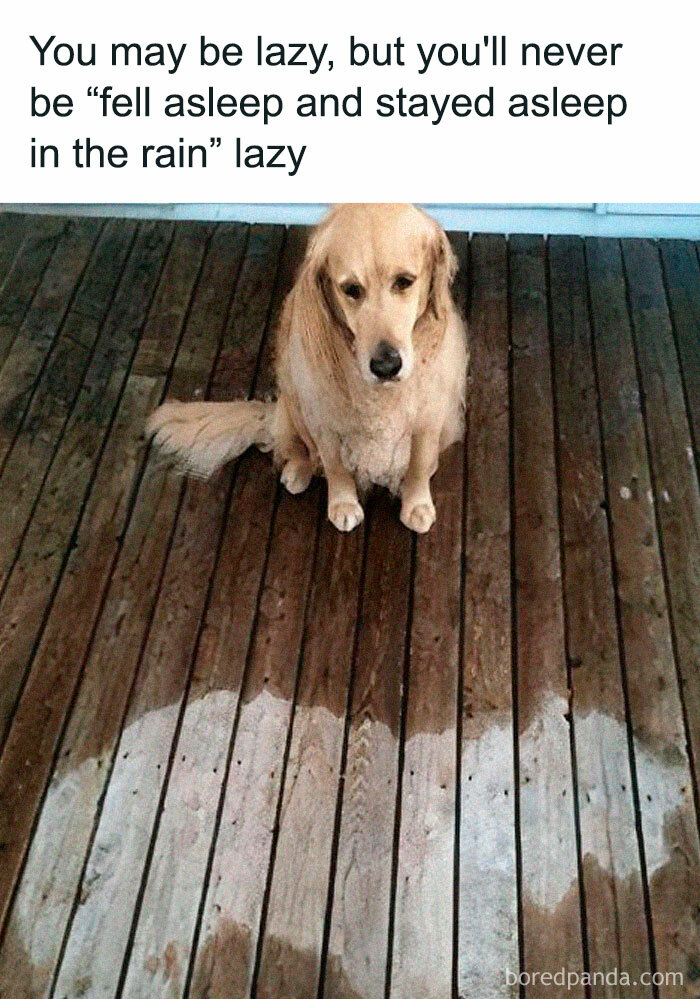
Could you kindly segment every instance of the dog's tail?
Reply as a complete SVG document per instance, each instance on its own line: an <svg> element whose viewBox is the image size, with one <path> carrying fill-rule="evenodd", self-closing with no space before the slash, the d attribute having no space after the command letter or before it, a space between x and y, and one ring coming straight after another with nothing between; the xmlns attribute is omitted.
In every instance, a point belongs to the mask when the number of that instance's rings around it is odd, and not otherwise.
<svg viewBox="0 0 700 999"><path fill-rule="evenodd" d="M251 401L215 402L168 402L160 406L150 417L145 428L146 435L163 456L172 459L180 472L206 479L227 462L237 457L253 445L264 451L273 448L273 425L276 402Z"/></svg>

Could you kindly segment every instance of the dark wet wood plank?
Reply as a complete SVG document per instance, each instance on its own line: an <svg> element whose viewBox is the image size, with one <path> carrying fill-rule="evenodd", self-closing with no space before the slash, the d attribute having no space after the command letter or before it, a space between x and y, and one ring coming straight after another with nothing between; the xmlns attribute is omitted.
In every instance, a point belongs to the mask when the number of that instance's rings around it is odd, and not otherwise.
<svg viewBox="0 0 700 999"><path fill-rule="evenodd" d="M351 695L350 724L334 882L324 987L327 999L383 996L387 971L389 916L392 887L393 853L403 689L412 558L412 536L399 522L396 502L383 493L373 496L369 509L367 565L364 584L359 641Z"/></svg>
<svg viewBox="0 0 700 999"><path fill-rule="evenodd" d="M691 433L694 443L696 466L700 460L698 445L700 441L700 335L700 262L693 243L684 241L664 240L659 244L663 264L664 280L667 291L688 411Z"/></svg>
<svg viewBox="0 0 700 999"><path fill-rule="evenodd" d="M616 241L587 239L586 249L603 429L603 448L608 471L610 513L612 523L626 678L634 737L634 764L636 769L657 970L686 975L686 994L693 995L700 987L697 977L700 925L697 919L700 888L700 869L696 822L682 708L678 687L656 523L646 437L629 315L621 249ZM679 991L669 984L658 989L661 996L677 996Z"/></svg>
<svg viewBox="0 0 700 999"><path fill-rule="evenodd" d="M97 219L83 219L69 222L59 239L29 308L0 370L0 469L4 466L47 359L51 354L104 222Z"/></svg>
<svg viewBox="0 0 700 999"><path fill-rule="evenodd" d="M6 213L0 214L0 290L12 268L13 264L31 224L31 217L16 213Z"/></svg>
<svg viewBox="0 0 700 999"><path fill-rule="evenodd" d="M651 970L642 874L628 746L627 714L621 669L597 397L583 243L576 237L552 237L549 242L550 285L558 460L561 494L562 535L568 652L571 669L583 878L585 897L589 967L607 975L623 967L636 981ZM618 986L619 996L652 996L651 986ZM605 996L607 986L593 986L592 996Z"/></svg>
<svg viewBox="0 0 700 999"><path fill-rule="evenodd" d="M113 220L106 225L97 242L58 335L54 349L35 386L31 400L17 427L17 435L0 474L0 506L7 512L3 519L3 531L0 537L0 591L3 590L36 502L89 367L104 320L108 313L136 232L136 224Z"/></svg>
<svg viewBox="0 0 700 999"><path fill-rule="evenodd" d="M461 744L457 982L460 995L506 995L505 970L519 970L515 815L516 789L514 768L512 683L509 344L507 267L507 245L505 237L486 235L472 238L470 263L471 305L469 316L470 380L467 443L467 480L463 612L463 664Z"/></svg>
<svg viewBox="0 0 700 999"><path fill-rule="evenodd" d="M569 720L570 704L565 648L551 380L544 242L540 237L515 236L509 242L513 370L515 604L517 647L517 703L519 738L519 830L522 862L523 965L526 972L565 967L581 972L583 961ZM529 990L536 995L583 995L583 989L556 985Z"/></svg>
<svg viewBox="0 0 700 999"><path fill-rule="evenodd" d="M147 313L171 234L171 227L147 224L138 238L93 355L80 392L36 505L21 548L10 573L0 605L0 647L3 651L0 707L4 732L24 676L31 661L32 649L39 637L52 596L66 562L73 533L82 516L84 503L120 400L122 391ZM103 477L100 488L107 488ZM84 615L89 619L87 602Z"/></svg>
<svg viewBox="0 0 700 999"><path fill-rule="evenodd" d="M4 283L0 289L0 370L12 346L61 235L66 231L67 220L62 217L27 217L24 239L5 277Z"/></svg>

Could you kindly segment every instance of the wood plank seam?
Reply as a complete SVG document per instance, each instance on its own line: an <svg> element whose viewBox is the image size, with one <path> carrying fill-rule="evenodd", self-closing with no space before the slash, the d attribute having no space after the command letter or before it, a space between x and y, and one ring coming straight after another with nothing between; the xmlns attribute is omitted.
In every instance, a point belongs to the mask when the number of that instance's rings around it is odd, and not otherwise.
<svg viewBox="0 0 700 999"><path fill-rule="evenodd" d="M696 745L690 725L684 692L684 680L681 668L677 634L676 609L671 586L669 580L669 572L664 541L664 531L659 512L658 503L653 502L653 512L657 536L659 540L659 552L677 683L679 700L681 706L697 828L700 837L700 790L698 784L698 765L695 757ZM640 389L640 403L649 467L651 485L654 496L658 497L657 476L650 437L648 411L639 355L638 334L632 305L627 260L621 248L622 265L625 283L631 335L637 378Z"/></svg>
<svg viewBox="0 0 700 999"><path fill-rule="evenodd" d="M455 797L455 820L453 869L453 927L452 950L452 999L458 999L459 995L458 983L459 929L460 856L460 835L462 816L461 804L462 768L462 747L463 727L462 716L464 701L465 629L463 608L465 604L466 590L466 545L468 506L468 478L467 461L469 438L468 423L464 440L464 457L462 481L462 510L460 530L461 563L460 570L460 609L457 686L456 697L455 746L455 776L456 780Z"/></svg>
<svg viewBox="0 0 700 999"><path fill-rule="evenodd" d="M148 851L142 873L140 888L132 916L130 930L114 999L120 999L126 981L132 948L161 820L174 760L177 750L194 669L212 595L214 582L225 536L229 510L242 459L242 455L234 464L229 473L229 479L214 559L204 602L202 607L184 690L153 827ZM256 360L253 377L248 396L252 397L255 393L261 362L267 339L270 335L270 326L284 251L284 239L278 253L272 291ZM223 342L223 335L219 341L219 348L212 364L206 398L209 394L216 372ZM270 522L266 558L269 552L278 500L277 495ZM231 311L239 281L235 281L232 289L227 314ZM202 886L202 907L206 896L207 877ZM259 601L265 577L263 571L258 596ZM254 628L249 639L251 648L254 634ZM230 750L232 756L234 747L232 742ZM196 951L194 943L190 955ZM174 523L179 519L179 510ZM223 807L223 796L219 806ZM185 985L185 995L189 986ZM246 259L243 253L242 262Z"/></svg>

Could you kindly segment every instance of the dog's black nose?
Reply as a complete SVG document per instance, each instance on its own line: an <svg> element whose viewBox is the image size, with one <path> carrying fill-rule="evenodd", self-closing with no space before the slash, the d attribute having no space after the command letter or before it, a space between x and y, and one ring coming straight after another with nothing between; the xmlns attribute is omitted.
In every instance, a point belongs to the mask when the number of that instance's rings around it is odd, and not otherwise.
<svg viewBox="0 0 700 999"><path fill-rule="evenodd" d="M400 353L386 341L381 341L370 361L370 370L376 377L382 380L386 380L396 377L402 366L402 359Z"/></svg>

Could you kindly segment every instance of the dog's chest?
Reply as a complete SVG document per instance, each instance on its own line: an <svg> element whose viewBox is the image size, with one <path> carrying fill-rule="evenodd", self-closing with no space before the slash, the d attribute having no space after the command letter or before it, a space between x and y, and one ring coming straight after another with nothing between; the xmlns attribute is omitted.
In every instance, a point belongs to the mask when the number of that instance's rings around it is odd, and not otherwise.
<svg viewBox="0 0 700 999"><path fill-rule="evenodd" d="M291 351L288 356L291 379L308 436L317 446L330 435L339 444L342 463L353 475L359 488L364 490L374 483L398 493L409 463L411 439L420 393L420 379L411 386L397 386L369 391L358 383L350 399L339 394L334 384L319 379L308 364L303 351Z"/></svg>
<svg viewBox="0 0 700 999"><path fill-rule="evenodd" d="M341 436L341 457L344 465L354 476L359 489L365 489L373 484L385 487L397 494L404 476L410 459L411 431L406 420L393 420L369 421L364 426L348 429Z"/></svg>

